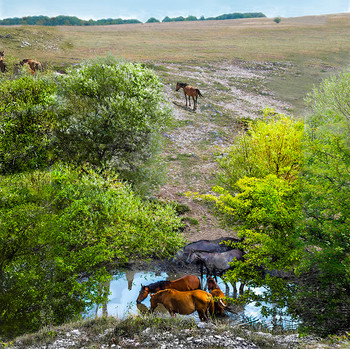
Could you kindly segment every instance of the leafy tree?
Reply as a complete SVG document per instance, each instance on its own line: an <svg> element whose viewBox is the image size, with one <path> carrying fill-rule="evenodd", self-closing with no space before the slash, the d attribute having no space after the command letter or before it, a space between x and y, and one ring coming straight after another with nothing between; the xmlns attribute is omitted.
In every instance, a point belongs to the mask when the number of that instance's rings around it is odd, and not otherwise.
<svg viewBox="0 0 350 349"><path fill-rule="evenodd" d="M308 252L301 268L303 272L294 306L296 313L301 317L305 330L312 330L325 335L347 330L350 322L350 212L350 120L349 116L350 74L344 73L326 80L308 96L308 100L313 109L313 114L306 119L305 156L305 169L303 178L304 219L300 225L300 233L304 240Z"/></svg>
<svg viewBox="0 0 350 349"><path fill-rule="evenodd" d="M67 76L62 77L59 81L60 88L58 93L61 99L61 108L58 113L58 126L55 133L58 145L61 150L61 158L78 165L87 162L97 167L102 167L106 166L117 170L123 178L138 183L144 182L155 183L160 179L154 177L158 165L156 156L160 149L161 144L160 135L169 123L171 115L170 107L164 96L162 84L153 71L140 64L124 62L111 57L87 62L78 68L71 70Z"/></svg>
<svg viewBox="0 0 350 349"><path fill-rule="evenodd" d="M167 16L161 21L164 22L172 22L173 20Z"/></svg>
<svg viewBox="0 0 350 349"><path fill-rule="evenodd" d="M221 169L217 174L220 184L232 193L236 192L236 184L239 179L245 177L250 177L263 178L270 174L274 174L279 178L283 178L289 181L295 180L298 175L302 161L301 146L301 137L303 125L286 116L279 114L275 115L274 111L268 108L264 110L264 118L251 124L248 132L240 134L235 140L235 142L230 148L220 150L225 155L217 159Z"/></svg>
<svg viewBox="0 0 350 349"><path fill-rule="evenodd" d="M162 258L170 256L183 244L183 240L177 232L181 224L172 206L158 203L146 203L116 177L108 173L100 175L87 168L80 172L65 166L57 166L50 172L39 171L0 177L0 326L0 334L10 337L28 331L34 331L46 324L59 324L77 317L84 310L106 297L98 285L110 277L105 266L113 261L118 267L132 258Z"/></svg>
<svg viewBox="0 0 350 349"><path fill-rule="evenodd" d="M198 20L196 16L193 16L191 15L187 17L186 16L185 21L197 21Z"/></svg>
<svg viewBox="0 0 350 349"><path fill-rule="evenodd" d="M51 163L53 158L52 145L52 137L56 122L55 112L57 103L56 86L53 80L48 77L41 75L34 77L29 75L25 75L16 80L3 79L0 85L0 98L2 102L0 106L0 173L11 173L40 168L45 167Z"/></svg>
<svg viewBox="0 0 350 349"><path fill-rule="evenodd" d="M147 23L157 23L161 22L157 19L153 17L149 18L146 22Z"/></svg>
<svg viewBox="0 0 350 349"><path fill-rule="evenodd" d="M266 291L262 294L246 293L249 298L260 301L272 301L283 308L292 295L292 287L281 278L275 276L281 273L287 276L291 276L302 255L302 246L296 232L295 224L300 219L302 205L298 175L302 164L301 143L303 128L301 123L282 115L276 115L270 110L265 110L266 121L261 120L251 125L249 132L238 137L233 145L219 162L222 169L219 177L222 185L212 188L215 194L199 195L195 196L213 203L218 210L226 216L226 221L231 227L235 225L239 232L238 236L243 240L237 246L247 252L243 261L233 263L235 267L232 271L227 272L225 277L233 282L242 281L249 286L259 287L264 285Z"/></svg>
<svg viewBox="0 0 350 349"><path fill-rule="evenodd" d="M172 19L176 22L185 21L185 18L183 16L179 16Z"/></svg>

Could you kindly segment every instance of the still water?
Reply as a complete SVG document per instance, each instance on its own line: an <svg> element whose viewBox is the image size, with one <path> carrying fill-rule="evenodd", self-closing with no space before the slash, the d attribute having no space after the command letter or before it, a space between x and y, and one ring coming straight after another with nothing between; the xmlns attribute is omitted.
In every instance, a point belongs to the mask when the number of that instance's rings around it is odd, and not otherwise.
<svg viewBox="0 0 350 349"><path fill-rule="evenodd" d="M147 285L151 283L163 280L175 280L187 274L183 273L175 273L169 274L165 272L135 271L125 271L114 275L110 283L105 285L109 290L110 293L108 303L103 305L96 305L92 310L88 312L87 317L92 317L105 315L112 316L123 319L130 315L135 315L150 308L150 299L149 295L140 305L135 304L142 284ZM264 318L261 314L260 307L256 307L254 303L249 303L239 309L238 314L227 313L226 320L234 322L249 318L257 322L261 321L271 328L273 322L273 318ZM289 319L282 319L283 323L287 323L289 328L293 328L297 325ZM218 285L225 294L226 287L222 280L218 278ZM189 315L199 321L198 314L194 313ZM229 295L233 296L233 289L230 284ZM256 292L263 291L256 288ZM237 283L237 288L240 286ZM205 284L205 277L203 282ZM271 307L274 305L267 305Z"/></svg>

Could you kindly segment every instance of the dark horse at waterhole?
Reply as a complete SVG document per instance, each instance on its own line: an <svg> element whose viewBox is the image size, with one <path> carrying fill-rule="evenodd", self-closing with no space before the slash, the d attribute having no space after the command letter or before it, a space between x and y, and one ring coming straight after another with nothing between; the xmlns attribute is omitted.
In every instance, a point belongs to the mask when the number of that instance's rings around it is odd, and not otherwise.
<svg viewBox="0 0 350 349"><path fill-rule="evenodd" d="M212 275L216 278L217 274L221 275L232 267L228 264L234 260L234 259L238 260L242 260L243 256L243 252L237 249L233 249L225 252L219 253L211 253L205 252L191 251L186 261L188 264L193 263L199 264L205 266L207 271L207 277Z"/></svg>
<svg viewBox="0 0 350 349"><path fill-rule="evenodd" d="M218 252L216 253L225 252L234 249L230 244L240 242L240 240L235 238L229 237L222 237L214 240L201 240L191 243L187 245L177 252L176 256L174 257L173 262L174 262L180 265L185 263L190 253L194 251L199 252L209 252L207 253ZM227 245L223 242L227 242L232 243Z"/></svg>
<svg viewBox="0 0 350 349"><path fill-rule="evenodd" d="M191 105L191 97L192 97L194 105L193 110L197 109L196 108L198 96L203 96L198 88L188 85L187 83L177 82L176 89L177 92L180 88L183 88L185 98L186 102L186 108L187 106L187 97L188 95L189 105L190 107Z"/></svg>
<svg viewBox="0 0 350 349"><path fill-rule="evenodd" d="M187 275L173 281L165 280L156 282L150 284L146 286L141 284L141 289L137 299L137 303L141 303L150 293L155 293L161 290L170 289L174 289L180 291L189 291L193 290L200 289L201 284L199 278L195 275Z"/></svg>

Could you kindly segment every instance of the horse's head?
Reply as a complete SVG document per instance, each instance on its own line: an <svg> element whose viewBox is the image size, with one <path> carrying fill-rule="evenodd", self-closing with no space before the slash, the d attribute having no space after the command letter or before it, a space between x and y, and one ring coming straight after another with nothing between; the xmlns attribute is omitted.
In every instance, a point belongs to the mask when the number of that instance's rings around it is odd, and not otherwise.
<svg viewBox="0 0 350 349"><path fill-rule="evenodd" d="M177 92L180 88L185 88L188 84L187 83L177 82L176 89Z"/></svg>
<svg viewBox="0 0 350 349"><path fill-rule="evenodd" d="M141 289L140 291L136 302L139 304L140 303L146 298L147 298L147 297L149 293L149 287L147 286L145 286L141 284Z"/></svg>
<svg viewBox="0 0 350 349"><path fill-rule="evenodd" d="M214 278L210 277L208 277L207 280L207 286L209 291L213 290L217 288L218 288L218 286Z"/></svg>
<svg viewBox="0 0 350 349"><path fill-rule="evenodd" d="M192 248L191 251L190 251L186 260L186 263L189 264L190 264L198 260L199 257L198 256L194 250Z"/></svg>

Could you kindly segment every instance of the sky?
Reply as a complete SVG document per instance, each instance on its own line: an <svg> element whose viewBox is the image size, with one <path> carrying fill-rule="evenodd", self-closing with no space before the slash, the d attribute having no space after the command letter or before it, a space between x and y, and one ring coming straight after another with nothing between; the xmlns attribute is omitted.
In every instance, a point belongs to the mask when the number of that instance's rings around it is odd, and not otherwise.
<svg viewBox="0 0 350 349"><path fill-rule="evenodd" d="M52 17L60 15L75 16L81 19L100 19L111 18L138 19L143 22L152 17L162 20L165 16L174 17L181 16L185 17L192 15L198 18L202 16L207 17L216 16L227 13L240 12L262 12L268 17L296 17L300 16L328 14L349 12L350 8L350 0L230 0L151 0L50 0L0 0L0 19L15 17L33 16L42 15Z"/></svg>

